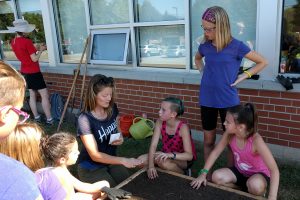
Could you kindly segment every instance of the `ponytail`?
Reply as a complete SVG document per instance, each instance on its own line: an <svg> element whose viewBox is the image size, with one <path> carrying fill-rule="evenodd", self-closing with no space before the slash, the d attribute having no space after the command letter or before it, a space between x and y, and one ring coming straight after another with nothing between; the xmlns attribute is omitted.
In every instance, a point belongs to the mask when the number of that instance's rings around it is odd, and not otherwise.
<svg viewBox="0 0 300 200"><path fill-rule="evenodd" d="M239 124L245 124L248 133L247 137L249 137L253 135L257 130L257 115L255 107L252 103L247 103L244 105L239 105L229 108L227 112L231 113L234 117L235 118L235 122Z"/></svg>
<svg viewBox="0 0 300 200"><path fill-rule="evenodd" d="M246 110L247 109L249 113L249 128L248 126L249 132L251 129L251 132L256 132L257 130L257 115L256 110L254 104L250 103L246 103L244 106Z"/></svg>

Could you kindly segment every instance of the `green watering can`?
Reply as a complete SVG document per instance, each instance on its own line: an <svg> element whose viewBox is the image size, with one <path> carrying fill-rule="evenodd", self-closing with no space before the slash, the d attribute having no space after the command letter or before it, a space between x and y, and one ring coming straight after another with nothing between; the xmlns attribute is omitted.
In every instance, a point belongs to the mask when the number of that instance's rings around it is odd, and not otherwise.
<svg viewBox="0 0 300 200"><path fill-rule="evenodd" d="M135 119L134 117L133 123L130 128L129 131L131 135L134 139L143 139L152 135L153 135L154 123L152 120L147 119L140 117L136 117ZM137 121L138 120L140 121Z"/></svg>

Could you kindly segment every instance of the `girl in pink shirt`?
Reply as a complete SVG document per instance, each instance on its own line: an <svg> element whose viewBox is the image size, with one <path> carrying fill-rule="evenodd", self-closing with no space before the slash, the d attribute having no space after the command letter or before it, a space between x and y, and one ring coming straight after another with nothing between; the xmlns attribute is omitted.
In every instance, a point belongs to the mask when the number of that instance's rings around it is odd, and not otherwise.
<svg viewBox="0 0 300 200"><path fill-rule="evenodd" d="M257 123L257 117L253 103L248 103L244 105L239 105L228 109L224 125L226 130L218 144L210 154L205 164L204 168L200 171L200 175L190 183L192 187L198 189L202 184L206 185L206 175L216 160L228 144L229 144L234 156L234 167L228 168L222 168L213 172L212 181L217 184L229 186L239 185L240 186L250 193L256 195L265 195L268 183L270 181L270 188L268 198L270 200L277 199L277 195L279 182L279 170L272 154L260 135L255 130Z"/></svg>

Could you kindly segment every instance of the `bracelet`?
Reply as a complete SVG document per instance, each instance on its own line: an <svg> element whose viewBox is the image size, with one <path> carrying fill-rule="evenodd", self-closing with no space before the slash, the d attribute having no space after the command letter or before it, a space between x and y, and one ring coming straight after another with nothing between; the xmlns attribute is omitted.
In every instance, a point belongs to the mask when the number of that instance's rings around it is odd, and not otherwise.
<svg viewBox="0 0 300 200"><path fill-rule="evenodd" d="M176 153L172 152L173 156L171 159L174 160L176 159Z"/></svg>
<svg viewBox="0 0 300 200"><path fill-rule="evenodd" d="M249 76L247 77L250 78L252 77L252 74L246 70L243 72L245 73Z"/></svg>
<svg viewBox="0 0 300 200"><path fill-rule="evenodd" d="M206 169L201 169L198 173L198 175L205 174L206 174L210 171Z"/></svg>

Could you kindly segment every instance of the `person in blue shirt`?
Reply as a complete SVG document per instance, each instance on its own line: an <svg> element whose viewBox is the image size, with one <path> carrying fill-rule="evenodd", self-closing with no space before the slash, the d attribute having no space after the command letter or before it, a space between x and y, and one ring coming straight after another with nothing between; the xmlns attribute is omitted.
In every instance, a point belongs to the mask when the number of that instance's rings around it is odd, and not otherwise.
<svg viewBox="0 0 300 200"><path fill-rule="evenodd" d="M5 63L0 60L0 140L5 138L13 131L17 124L23 123L28 119L29 115L19 109L22 109L25 92L26 84L24 79L19 72L18 72L12 67ZM0 199L29 200L39 200L43 199L38 188L35 178L34 174L23 164L1 153L0 154Z"/></svg>
<svg viewBox="0 0 300 200"><path fill-rule="evenodd" d="M202 16L202 24L201 26L204 32L204 38L199 46L198 51L195 56L195 64L199 72L203 70L203 74L200 85L199 104L201 108L201 114L202 126L204 134L204 159L207 160L209 154L214 147L216 136L216 131L218 115L220 115L222 126L225 119L227 109L240 104L240 99L238 95L238 90L236 86L242 81L261 71L261 70L267 66L267 60L256 52L251 50L247 45L233 37L231 33L229 18L225 10L222 7L214 6L207 9ZM238 74L241 63L243 58L247 58L256 64L252 68L239 75ZM229 165L232 164L231 160L233 156L229 156ZM225 129L223 125L223 130Z"/></svg>

